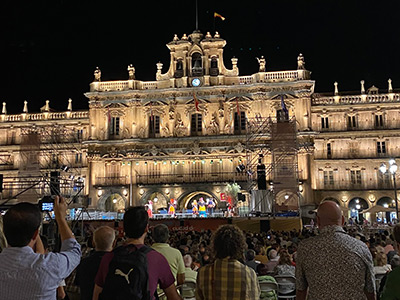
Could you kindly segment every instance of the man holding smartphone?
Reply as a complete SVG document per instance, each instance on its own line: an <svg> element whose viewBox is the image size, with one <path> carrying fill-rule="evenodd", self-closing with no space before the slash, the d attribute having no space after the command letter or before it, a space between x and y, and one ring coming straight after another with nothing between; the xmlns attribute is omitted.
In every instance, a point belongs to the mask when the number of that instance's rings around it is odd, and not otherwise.
<svg viewBox="0 0 400 300"><path fill-rule="evenodd" d="M60 252L44 254L43 244L40 239L39 230L42 218L40 211L35 204L24 202L16 205L9 209L3 218L3 230L9 246L0 253L0 299L5 300L12 300L16 299L23 300L27 299L46 300L52 300L56 299L56 290L62 280L70 274L80 262L81 254L80 246L74 237L65 219L66 215L67 204L63 198L56 196L54 202L54 211L62 244Z"/></svg>

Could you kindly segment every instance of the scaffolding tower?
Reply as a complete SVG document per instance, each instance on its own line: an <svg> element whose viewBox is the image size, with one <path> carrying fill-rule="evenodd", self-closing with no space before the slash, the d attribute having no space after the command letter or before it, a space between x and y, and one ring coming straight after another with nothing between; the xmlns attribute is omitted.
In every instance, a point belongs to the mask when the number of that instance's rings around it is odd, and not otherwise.
<svg viewBox="0 0 400 300"><path fill-rule="evenodd" d="M247 189L250 194L250 205L249 209L250 213L258 215L272 215L278 212L295 211L299 209L298 172L297 154L299 146L297 136L296 122L295 118L275 118L256 117L248 119L246 135L246 171L248 175L248 184ZM265 165L265 178L267 182L267 186L265 190L260 189L258 185L262 179L258 176L264 176L262 173L257 174L257 168L260 164Z"/></svg>

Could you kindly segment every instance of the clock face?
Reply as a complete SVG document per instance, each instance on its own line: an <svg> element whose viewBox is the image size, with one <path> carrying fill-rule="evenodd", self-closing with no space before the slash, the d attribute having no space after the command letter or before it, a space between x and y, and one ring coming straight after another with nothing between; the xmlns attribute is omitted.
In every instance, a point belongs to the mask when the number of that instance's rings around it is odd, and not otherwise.
<svg viewBox="0 0 400 300"><path fill-rule="evenodd" d="M192 85L196 87L200 85L201 82L199 78L194 78L192 81Z"/></svg>

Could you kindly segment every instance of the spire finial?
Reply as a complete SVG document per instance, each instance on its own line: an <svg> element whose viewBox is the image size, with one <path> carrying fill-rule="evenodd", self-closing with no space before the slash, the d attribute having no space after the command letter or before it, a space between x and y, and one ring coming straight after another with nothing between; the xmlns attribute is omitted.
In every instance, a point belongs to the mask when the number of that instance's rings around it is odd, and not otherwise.
<svg viewBox="0 0 400 300"><path fill-rule="evenodd" d="M49 102L51 101L47 100L46 101L46 102L44 110L45 112L49 112L50 110Z"/></svg>
<svg viewBox="0 0 400 300"><path fill-rule="evenodd" d="M196 31L198 31L198 0L196 0Z"/></svg>
<svg viewBox="0 0 400 300"><path fill-rule="evenodd" d="M388 92L391 93L393 92L392 81L389 77L388 82Z"/></svg>
<svg viewBox="0 0 400 300"><path fill-rule="evenodd" d="M7 114L6 103L7 102L3 102L2 113L3 114Z"/></svg>
<svg viewBox="0 0 400 300"><path fill-rule="evenodd" d="M67 109L68 111L72 111L72 100L70 97L68 100L68 105Z"/></svg>
<svg viewBox="0 0 400 300"><path fill-rule="evenodd" d="M338 82L334 82L334 87L335 87L334 91L334 95L338 95L339 94L338 87Z"/></svg>
<svg viewBox="0 0 400 300"><path fill-rule="evenodd" d="M365 81L363 80L360 81L361 87L361 94L365 94Z"/></svg>
<svg viewBox="0 0 400 300"><path fill-rule="evenodd" d="M23 113L28 113L28 101L25 100L24 102Z"/></svg>

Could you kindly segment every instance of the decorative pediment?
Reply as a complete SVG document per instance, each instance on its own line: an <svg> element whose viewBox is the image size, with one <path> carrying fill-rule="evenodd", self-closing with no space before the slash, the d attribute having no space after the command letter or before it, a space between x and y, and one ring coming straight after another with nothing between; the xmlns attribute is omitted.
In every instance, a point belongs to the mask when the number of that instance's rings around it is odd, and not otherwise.
<svg viewBox="0 0 400 300"><path fill-rule="evenodd" d="M125 151L116 148L116 147L112 147L108 150L109 151L101 156L103 158L126 158L126 154Z"/></svg>

